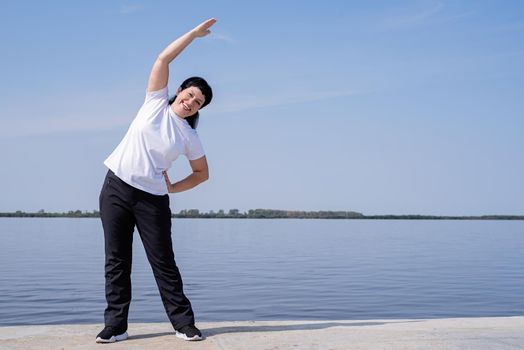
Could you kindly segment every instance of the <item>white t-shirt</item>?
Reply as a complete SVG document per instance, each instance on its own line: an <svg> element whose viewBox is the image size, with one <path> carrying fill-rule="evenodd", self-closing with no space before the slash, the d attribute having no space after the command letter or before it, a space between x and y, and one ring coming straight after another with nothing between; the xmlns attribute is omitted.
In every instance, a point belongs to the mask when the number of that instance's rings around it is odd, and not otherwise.
<svg viewBox="0 0 524 350"><path fill-rule="evenodd" d="M164 195L168 193L162 171L169 169L172 163L180 154L184 154L189 160L195 160L205 155L204 151L196 130L192 129L186 120L177 116L172 110L168 102L168 91L166 87L160 90L146 93L145 101L121 142L103 163L122 180L132 186L139 189L155 195Z"/></svg>

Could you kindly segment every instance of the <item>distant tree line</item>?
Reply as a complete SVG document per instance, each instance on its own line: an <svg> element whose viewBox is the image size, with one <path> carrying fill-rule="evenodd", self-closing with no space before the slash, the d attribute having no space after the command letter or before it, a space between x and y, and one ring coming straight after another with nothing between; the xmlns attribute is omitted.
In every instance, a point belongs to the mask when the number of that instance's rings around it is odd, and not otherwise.
<svg viewBox="0 0 524 350"><path fill-rule="evenodd" d="M25 212L19 210L15 212L0 212L0 217L28 217L26 218L35 217L56 217L79 218L94 217L99 218L100 214L98 210L89 211L85 211L79 210L64 212L47 212L42 209L36 212Z"/></svg>
<svg viewBox="0 0 524 350"><path fill-rule="evenodd" d="M223 210L205 212L201 212L197 209L185 209L176 214L172 214L172 218L222 218L245 219L366 219L389 220L524 220L524 215L494 215L472 216L443 216L421 215L364 215L361 213L353 211L297 211L266 209L253 209L243 212L237 209L231 209L227 212ZM60 212L47 212L42 209L36 212L25 212L21 211L11 212L0 212L0 217L43 217L88 218L92 217L99 218L101 213L97 210L89 211L78 210L59 213Z"/></svg>
<svg viewBox="0 0 524 350"><path fill-rule="evenodd" d="M227 212L220 210L217 212L211 211L206 213L202 213L197 209L192 209L188 210L181 210L178 214L174 214L173 217L180 218L234 218L238 219L249 218L270 218L274 219L279 218L303 218L307 219L311 218L326 219L347 219L362 218L363 214L351 211L293 211L269 209L252 209L245 212L241 212L237 209L231 209Z"/></svg>

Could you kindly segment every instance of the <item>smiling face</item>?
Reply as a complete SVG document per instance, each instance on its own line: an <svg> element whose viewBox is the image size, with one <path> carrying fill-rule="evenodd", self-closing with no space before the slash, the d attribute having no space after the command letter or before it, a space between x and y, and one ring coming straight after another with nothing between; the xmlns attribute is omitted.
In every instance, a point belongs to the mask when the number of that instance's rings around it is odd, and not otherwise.
<svg viewBox="0 0 524 350"><path fill-rule="evenodd" d="M183 90L179 89L175 100L171 105L173 112L182 118L185 118L193 115L201 108L205 101L205 97L202 93L200 89L194 86L192 86Z"/></svg>

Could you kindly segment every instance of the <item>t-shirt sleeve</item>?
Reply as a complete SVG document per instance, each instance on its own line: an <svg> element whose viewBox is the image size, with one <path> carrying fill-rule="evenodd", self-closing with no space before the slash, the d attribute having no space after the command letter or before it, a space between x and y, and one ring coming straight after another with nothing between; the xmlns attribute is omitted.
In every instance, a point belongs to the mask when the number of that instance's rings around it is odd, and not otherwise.
<svg viewBox="0 0 524 350"><path fill-rule="evenodd" d="M145 100L138 113L136 118L147 118L151 116L156 115L160 110L165 108L168 104L169 99L168 94L168 90L167 86L162 89L155 91L147 91L146 93Z"/></svg>
<svg viewBox="0 0 524 350"><path fill-rule="evenodd" d="M167 104L168 98L168 89L167 84L165 87L159 90L153 91L146 91L146 95L144 104L155 102L166 102Z"/></svg>
<svg viewBox="0 0 524 350"><path fill-rule="evenodd" d="M198 138L198 134L195 133L190 139L188 145L187 143L186 152L186 157L190 160L195 160L200 158L204 156L205 152L202 144L199 137Z"/></svg>

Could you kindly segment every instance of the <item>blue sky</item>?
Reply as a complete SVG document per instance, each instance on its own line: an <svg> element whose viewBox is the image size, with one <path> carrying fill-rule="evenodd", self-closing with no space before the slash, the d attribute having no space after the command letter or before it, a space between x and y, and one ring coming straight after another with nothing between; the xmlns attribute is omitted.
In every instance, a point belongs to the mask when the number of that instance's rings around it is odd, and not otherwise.
<svg viewBox="0 0 524 350"><path fill-rule="evenodd" d="M100 186L106 171L102 162L122 138L143 100L149 71L158 53L175 38L210 16L219 19L210 36L195 42L170 66L170 91L174 91L182 80L195 74L207 78L214 90L214 102L202 111L199 132L210 164L210 180L191 191L171 196L172 210L196 208L202 210L267 208L306 210L352 210L370 214L419 214L452 215L524 214L524 68L524 3L517 1L235 1L114 1L31 1L3 2L0 19L2 49L0 123L0 146L3 150L0 178L0 211L57 211L97 209ZM170 172L172 180L189 174L186 158L180 158Z"/></svg>

